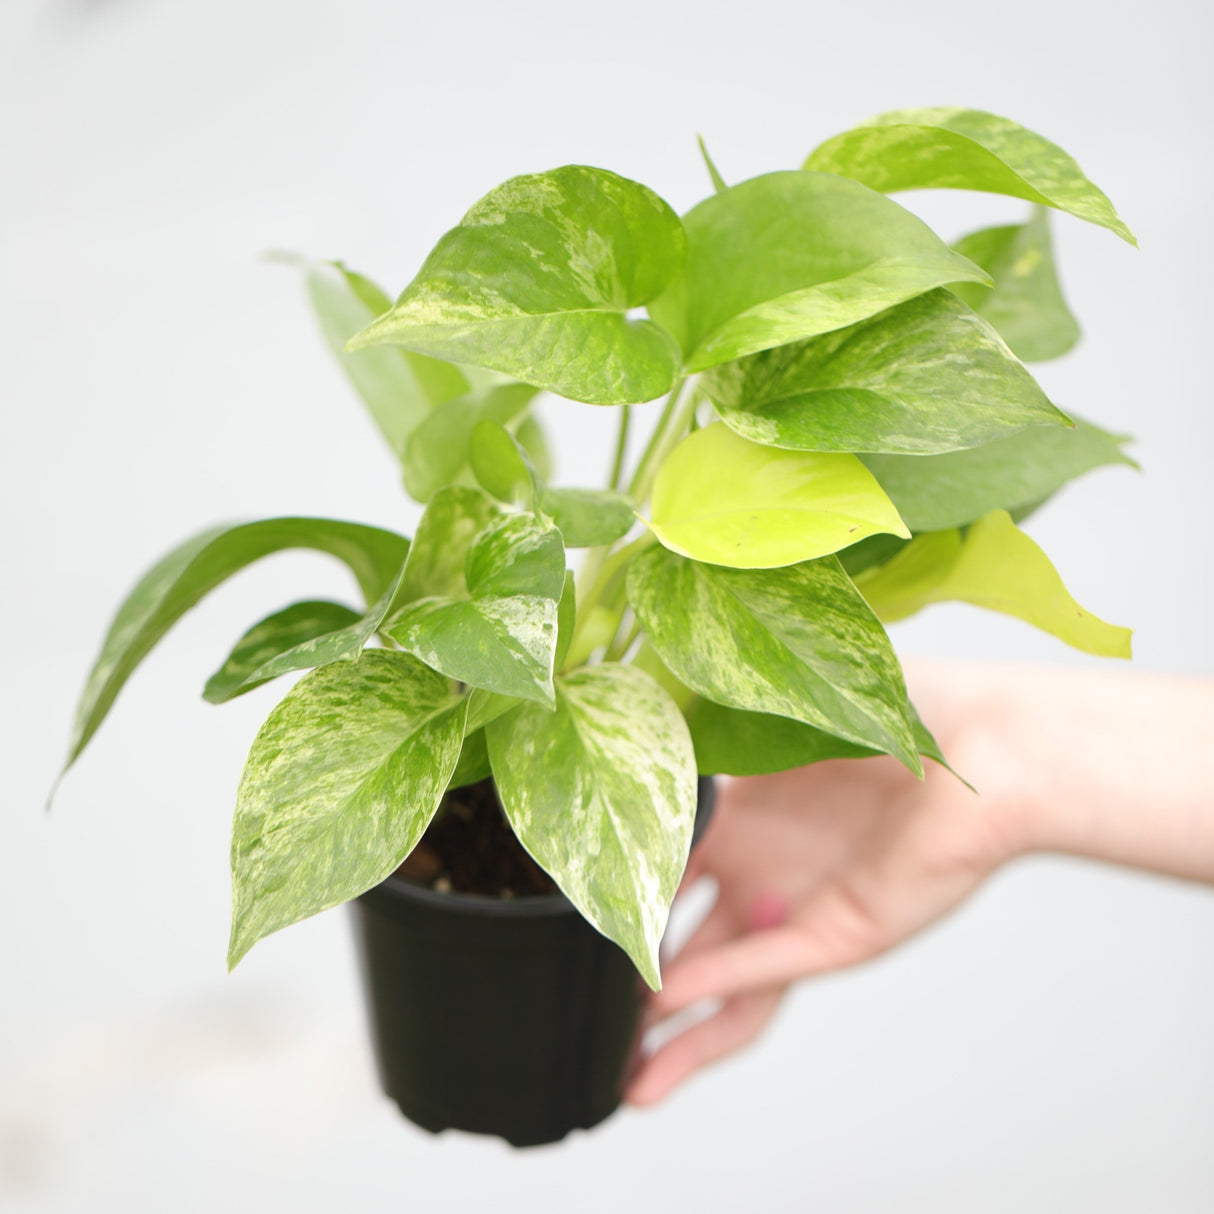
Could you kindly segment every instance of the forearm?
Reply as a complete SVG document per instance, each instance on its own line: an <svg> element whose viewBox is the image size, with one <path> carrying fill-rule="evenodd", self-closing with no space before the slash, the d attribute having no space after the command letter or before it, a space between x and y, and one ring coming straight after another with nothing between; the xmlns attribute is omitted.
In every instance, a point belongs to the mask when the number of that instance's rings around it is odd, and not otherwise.
<svg viewBox="0 0 1214 1214"><path fill-rule="evenodd" d="M923 693L925 715L936 707L954 744L955 766L1005 819L1010 850L1063 852L1214 884L1214 680L1101 668L943 665L910 667L913 694Z"/></svg>

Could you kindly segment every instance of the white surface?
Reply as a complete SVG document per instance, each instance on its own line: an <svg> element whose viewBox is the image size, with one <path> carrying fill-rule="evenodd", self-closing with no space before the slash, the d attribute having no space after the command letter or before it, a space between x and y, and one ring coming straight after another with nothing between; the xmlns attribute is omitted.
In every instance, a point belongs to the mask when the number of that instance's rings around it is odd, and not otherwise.
<svg viewBox="0 0 1214 1214"><path fill-rule="evenodd" d="M1069 294L1088 336L1078 352L1041 376L1060 404L1137 435L1146 476L1109 470L1063 494L1033 527L1084 604L1135 627L1144 667L1211 672L1209 323L1210 10L1194 3L983 6L970 3L774 4L400 4L8 0L0 9L0 530L4 552L3 801L0 834L0 1205L13 1211L348 1210L370 1205L454 1209L1199 1212L1214 1209L1214 897L1207 891L1056 860L1029 861L1004 873L963 913L887 962L801 990L762 1045L647 1116L623 1114L593 1135L529 1155L459 1136L433 1140L401 1122L373 1088L345 921L334 913L263 942L232 977L225 976L228 814L243 754L274 690L213 710L196 693L233 638L267 609L341 585L325 561L285 556L244 575L176 629L128 689L48 817L40 813L81 681L114 607L141 568L182 536L219 518L310 511L411 528L391 464L311 329L295 277L258 259L269 247L342 257L399 290L440 232L485 190L512 173L583 160L638 177L684 208L708 188L693 142L701 130L727 179L794 164L821 139L885 107L959 102L1010 114L1072 150L1141 236L1142 252L1066 218L1055 229ZM900 633L906 650L1077 660L1016 622L942 607ZM548 407L569 482L601 476L610 416L586 406ZM910 198L947 236L1022 214L1009 200L963 195Z"/></svg>

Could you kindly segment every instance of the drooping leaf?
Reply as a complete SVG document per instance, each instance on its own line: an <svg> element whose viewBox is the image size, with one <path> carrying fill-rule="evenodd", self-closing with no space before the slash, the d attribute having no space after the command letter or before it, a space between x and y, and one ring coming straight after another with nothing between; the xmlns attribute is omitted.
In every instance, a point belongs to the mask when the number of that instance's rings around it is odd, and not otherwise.
<svg viewBox="0 0 1214 1214"><path fill-rule="evenodd" d="M436 407L410 434L404 451L403 470L406 489L415 500L427 503L439 489L469 479L470 437L477 424L486 419L505 425L518 419L538 392L532 385L516 384L496 384L481 391L473 391Z"/></svg>
<svg viewBox="0 0 1214 1214"><path fill-rule="evenodd" d="M648 641L671 673L691 690L722 705L794 718L838 737L894 755L916 774L921 773L901 668L881 625L833 556L775 570L737 570L690 561L657 546L634 559L628 578L628 598L643 624Z"/></svg>
<svg viewBox="0 0 1214 1214"><path fill-rule="evenodd" d="M718 423L692 433L673 450L659 470L653 490L650 528L666 548L701 561L741 568L768 568L794 564L830 553L879 532L909 535L888 498L855 455L794 451L756 444Z"/></svg>
<svg viewBox="0 0 1214 1214"><path fill-rule="evenodd" d="M726 707L700 698L688 711L687 718L696 752L698 769L701 775L728 774L738 776L766 774L783 771L830 759L873 757L881 752L833 736L802 722L783 717ZM938 745L911 705L914 738L920 754L947 767Z"/></svg>
<svg viewBox="0 0 1214 1214"><path fill-rule="evenodd" d="M135 667L177 620L213 588L254 561L284 549L300 548L325 552L345 562L353 572L368 603L374 603L393 582L409 550L409 540L390 532L353 523L311 518L279 518L215 528L195 536L165 556L144 575L117 612L81 696L65 764L65 771L88 743Z"/></svg>
<svg viewBox="0 0 1214 1214"><path fill-rule="evenodd" d="M1065 354L1077 343L1081 331L1063 296L1054 261L1047 210L1037 207L1028 223L980 230L961 239L953 247L988 272L996 283L992 289L973 283L955 284L952 289L996 329L1017 357L1027 362L1047 361Z"/></svg>
<svg viewBox="0 0 1214 1214"><path fill-rule="evenodd" d="M677 216L656 194L639 184L600 169L568 165L550 172L516 177L484 196L440 242L392 309L351 341L354 349L389 343L437 357L489 367L575 400L606 404L648 401L670 390L680 362L670 336L650 321L628 319L626 313L656 297L679 268L685 252L685 238Z"/></svg>
<svg viewBox="0 0 1214 1214"><path fill-rule="evenodd" d="M470 460L478 481L484 489L500 501L538 510L552 519L560 529L565 548L589 547L611 543L628 533L637 517L629 499L616 491L549 487L544 482L518 438L496 423L484 420L476 426L470 446Z"/></svg>
<svg viewBox="0 0 1214 1214"><path fill-rule="evenodd" d="M1082 651L1103 656L1130 658L1131 630L1105 623L1081 607L1068 592L1054 566L1037 544L1015 526L1007 512L996 509L973 524L963 534L958 530L927 533L915 538L905 550L879 569L860 575L855 583L879 617L888 622L904 618L933 602L962 601L1020 618Z"/></svg>
<svg viewBox="0 0 1214 1214"><path fill-rule="evenodd" d="M260 667L303 642L317 639L358 622L361 614L346 606L328 600L310 600L294 604L261 620L244 633L222 665L207 682L203 694L207 701L218 705L268 681L257 676Z"/></svg>
<svg viewBox="0 0 1214 1214"><path fill-rule="evenodd" d="M728 427L751 441L792 449L847 452L937 453L976 446L1036 424L1069 424L991 326L949 290L932 291L847 328L761 353L710 370L702 385Z"/></svg>
<svg viewBox="0 0 1214 1214"><path fill-rule="evenodd" d="M322 334L354 388L362 398L392 451L402 458L410 434L435 407L468 391L470 386L461 371L453 365L404 350L389 348L348 353L347 341L392 306L378 286L339 263L309 264L306 289Z"/></svg>
<svg viewBox="0 0 1214 1214"><path fill-rule="evenodd" d="M410 601L387 623L388 634L407 652L415 654L430 667L471 686L552 705L559 604L565 581L565 559L559 531L544 519L527 513L496 517L480 530L467 548L461 585L446 582L447 592ZM424 529L438 543L442 533L423 517L416 540L420 547ZM445 497L454 491L445 489L433 499L426 515L438 505L447 513ZM406 586L412 585L410 567L406 565ZM455 519L450 533L460 528L463 520Z"/></svg>
<svg viewBox="0 0 1214 1214"><path fill-rule="evenodd" d="M371 650L358 662L324 666L301 680L271 713L253 743L240 784L232 836L233 914L228 960L230 969L261 937L356 896L385 879L413 849L435 812L460 755L468 700L450 695L446 680L407 655Z"/></svg>
<svg viewBox="0 0 1214 1214"><path fill-rule="evenodd" d="M923 188L957 188L1008 195L1056 208L1106 228L1135 245L1134 236L1118 216L1107 196L1086 177L1073 158L1052 142L1010 120L983 111L954 107L938 107L887 112L822 144L806 159L805 169L849 177L884 193Z"/></svg>
<svg viewBox="0 0 1214 1214"><path fill-rule="evenodd" d="M527 703L491 723L486 729L493 772L509 822L522 844L591 923L628 953L651 988L660 988L658 948L689 851L696 806L695 758L687 728L674 702L649 677L629 666L606 663L573 671L558 680L555 712Z"/></svg>
<svg viewBox="0 0 1214 1214"><path fill-rule="evenodd" d="M1101 466L1115 464L1138 465L1121 450L1125 440L1077 417L1075 430L1051 426L1030 427L1018 433L972 449L930 456L866 455L862 459L894 503L907 526L914 532L939 530L967 524L997 508L1015 511L1042 502L1071 480Z"/></svg>
<svg viewBox="0 0 1214 1214"><path fill-rule="evenodd" d="M741 183L698 204L684 219L689 244L686 268L649 307L650 314L680 339L688 371L697 371L756 352L848 326L931 289L960 281L987 282L986 273L947 247L921 220L881 195L857 183L829 175L793 171L772 173Z"/></svg>

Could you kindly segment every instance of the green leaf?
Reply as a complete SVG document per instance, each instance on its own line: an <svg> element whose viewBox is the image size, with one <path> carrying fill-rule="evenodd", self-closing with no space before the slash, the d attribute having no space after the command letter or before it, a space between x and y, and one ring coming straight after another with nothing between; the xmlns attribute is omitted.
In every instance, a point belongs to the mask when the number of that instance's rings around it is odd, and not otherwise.
<svg viewBox="0 0 1214 1214"><path fill-rule="evenodd" d="M926 454L972 447L1037 424L1069 424L991 326L951 292L941 289L918 297L850 327L712 369L702 379L703 388L728 426L746 439L785 448L818 451Z"/></svg>
<svg viewBox="0 0 1214 1214"><path fill-rule="evenodd" d="M678 355L670 336L648 320L630 320L625 313L655 298L679 268L685 252L685 238L677 216L656 194L639 184L600 169L569 165L549 172L517 177L487 194L440 241L393 309L350 342L353 349L389 343L437 357L489 367L575 400L606 404L648 401L668 391L678 371Z"/></svg>
<svg viewBox="0 0 1214 1214"><path fill-rule="evenodd" d="M462 596L466 594L465 566L469 550L475 540L502 512L482 491L473 488L449 487L438 491L427 506L418 525L405 569L403 597L406 602L433 596Z"/></svg>
<svg viewBox="0 0 1214 1214"><path fill-rule="evenodd" d="M1092 423L1075 418L1075 430L1051 426L1033 427L973 449L930 456L866 455L862 459L894 503L907 526L915 533L965 525L997 508L1013 511L1041 503L1069 481L1097 467L1114 464L1138 465L1120 449L1127 440L1104 431Z"/></svg>
<svg viewBox="0 0 1214 1214"><path fill-rule="evenodd" d="M456 767L449 780L448 787L454 789L477 783L491 775L491 768L488 755L485 731L483 727L466 734Z"/></svg>
<svg viewBox="0 0 1214 1214"><path fill-rule="evenodd" d="M531 461L539 476L545 480L550 479L554 471L554 462L549 442L542 424L534 414L528 413L520 419L514 430L515 436Z"/></svg>
<svg viewBox="0 0 1214 1214"><path fill-rule="evenodd" d="M256 941L275 931L356 896L385 879L413 849L436 811L460 755L468 700L449 695L446 680L405 655L371 650L358 663L339 663L321 668L302 679L270 714L253 744L240 782L232 836L233 911L228 963L232 968Z"/></svg>
<svg viewBox="0 0 1214 1214"><path fill-rule="evenodd" d="M546 488L541 495L541 509L551 517L560 530L567 548L595 547L612 543L626 535L636 521L637 516L630 500L622 494L611 490L596 490L569 488Z"/></svg>
<svg viewBox="0 0 1214 1214"><path fill-rule="evenodd" d="M994 327L1017 356L1027 362L1047 361L1066 353L1077 343L1081 331L1063 296L1054 261L1047 210L1037 207L1026 224L983 229L958 240L954 249L982 267L995 280L993 289L976 284L956 284L952 289Z"/></svg>
<svg viewBox="0 0 1214 1214"><path fill-rule="evenodd" d="M665 547L697 560L740 568L765 568L789 565L827 554L881 531L910 536L889 500L857 457L848 454L789 451L753 443L718 423L692 433L673 450L659 470L653 489L651 529Z"/></svg>
<svg viewBox="0 0 1214 1214"><path fill-rule="evenodd" d="M359 613L341 604L325 600L311 600L296 603L261 620L244 633L220 668L209 679L204 689L204 699L215 704L223 703L269 680L257 675L260 667L304 642L319 639L347 626L357 624L361 617Z"/></svg>
<svg viewBox="0 0 1214 1214"><path fill-rule="evenodd" d="M728 187L709 153L705 142L702 136L697 135L697 141L701 155L716 193L724 193Z"/></svg>
<svg viewBox="0 0 1214 1214"><path fill-rule="evenodd" d="M551 518L560 529L565 548L593 547L612 543L630 530L637 517L629 498L612 490L595 490L547 487L518 439L497 423L485 421L477 425L470 446L471 465L481 486L500 501L540 511Z"/></svg>
<svg viewBox="0 0 1214 1214"><path fill-rule="evenodd" d="M529 385L513 383L493 385L481 391L475 391L440 405L410 434L404 453L403 470L406 489L415 500L427 503L440 488L468 479L471 435L477 424L485 420L495 421L504 425L516 420L526 409L539 390Z"/></svg>
<svg viewBox="0 0 1214 1214"><path fill-rule="evenodd" d="M306 281L309 298L323 336L348 378L365 403L391 449L402 457L410 434L435 406L467 392L470 386L458 367L403 350L389 348L352 353L346 350L347 341L390 307L390 301L370 280L345 268L341 263L309 264Z"/></svg>
<svg viewBox="0 0 1214 1214"><path fill-rule="evenodd" d="M649 677L629 666L607 663L571 672L558 680L555 712L526 703L486 728L493 772L507 817L518 839L594 927L621 946L653 989L660 988L658 948L689 851L696 807L695 757L685 723L673 701Z"/></svg>
<svg viewBox="0 0 1214 1214"><path fill-rule="evenodd" d="M886 565L857 578L856 585L880 618L888 622L899 620L934 602L962 601L1020 618L1083 651L1097 655L1130 658L1131 630L1107 624L1082 608L1068 592L1054 566L1038 545L1016 527L1005 510L995 510L970 526L963 536L959 529L920 535Z"/></svg>
<svg viewBox="0 0 1214 1214"><path fill-rule="evenodd" d="M172 625L207 593L229 577L260 558L285 549L298 548L323 551L345 562L354 574L368 603L376 601L392 583L409 551L409 540L390 532L349 522L310 518L279 518L215 528L197 535L166 555L142 578L117 612L81 696L64 769L70 766L93 735L133 670Z"/></svg>
<svg viewBox="0 0 1214 1214"><path fill-rule="evenodd" d="M478 423L472 433L469 450L471 467L478 482L490 495L505 503L531 509L539 493L538 476L521 446L505 428L495 421L485 420Z"/></svg>
<svg viewBox="0 0 1214 1214"><path fill-rule="evenodd" d="M765 713L747 712L700 699L688 710L687 719L696 752L698 769L701 775L728 774L738 776L769 774L832 759L873 757L881 752L833 736L802 722ZM912 707L912 724L916 744L921 755L947 766L937 743Z"/></svg>
<svg viewBox="0 0 1214 1214"><path fill-rule="evenodd" d="M884 193L923 188L957 188L1008 195L1051 206L1111 230L1133 245L1137 242L1104 193L1085 176L1074 159L1056 145L1011 120L981 111L952 106L887 112L825 142L806 159L805 169L849 177Z"/></svg>
<svg viewBox="0 0 1214 1214"><path fill-rule="evenodd" d="M792 171L773 173L744 182L697 205L684 219L689 244L686 268L648 309L655 320L676 335L684 350L687 371L697 371L753 353L848 326L934 288L961 281L988 282L986 273L948 248L924 223L903 208L860 184L833 176Z"/></svg>
<svg viewBox="0 0 1214 1214"><path fill-rule="evenodd" d="M576 623L576 589L573 571L567 570L561 596L558 605L558 636L554 659L554 669L560 671L564 666L573 637Z"/></svg>
<svg viewBox="0 0 1214 1214"><path fill-rule="evenodd" d="M833 556L778 570L736 570L689 561L662 548L652 548L634 560L628 578L628 597L654 650L675 678L700 695L726 706L793 718L851 742L894 755L916 774L921 773L901 668L881 625Z"/></svg>
<svg viewBox="0 0 1214 1214"><path fill-rule="evenodd" d="M432 668L466 684L504 695L536 700L550 706L553 702L553 678L558 626L558 606L565 584L565 559L559 531L537 516L517 514L497 517L477 533L466 552L463 585L409 603L391 618L386 631L406 652L413 653ZM428 539L441 540L441 532L424 516L416 539L420 546L425 526ZM454 491L444 489L429 506L427 517L444 496ZM457 520L449 534L457 535L463 520ZM410 567L406 565L406 586L411 585Z"/></svg>

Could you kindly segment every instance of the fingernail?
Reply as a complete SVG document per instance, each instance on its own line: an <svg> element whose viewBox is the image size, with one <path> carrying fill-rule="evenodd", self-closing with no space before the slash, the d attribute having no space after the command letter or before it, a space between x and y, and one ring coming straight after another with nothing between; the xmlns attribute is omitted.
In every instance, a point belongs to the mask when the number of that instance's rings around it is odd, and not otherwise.
<svg viewBox="0 0 1214 1214"><path fill-rule="evenodd" d="M760 931L780 926L786 922L789 914L789 904L783 896L773 893L763 893L756 898L750 910L749 925L751 930Z"/></svg>

